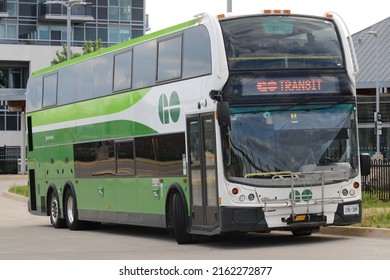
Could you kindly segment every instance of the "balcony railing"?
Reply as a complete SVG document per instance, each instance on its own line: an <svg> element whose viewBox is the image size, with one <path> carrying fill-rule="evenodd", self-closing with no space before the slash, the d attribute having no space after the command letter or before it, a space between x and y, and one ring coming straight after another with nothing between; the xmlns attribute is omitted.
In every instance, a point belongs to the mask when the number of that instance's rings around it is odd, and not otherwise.
<svg viewBox="0 0 390 280"><path fill-rule="evenodd" d="M26 89L22 89L6 88L0 88L0 100L25 100L25 97Z"/></svg>
<svg viewBox="0 0 390 280"><path fill-rule="evenodd" d="M56 4L46 5L43 3L39 3L39 21L54 21L67 22L67 8L60 4ZM85 22L90 21L95 19L92 15L92 9L91 5L76 5L71 8L71 22Z"/></svg>

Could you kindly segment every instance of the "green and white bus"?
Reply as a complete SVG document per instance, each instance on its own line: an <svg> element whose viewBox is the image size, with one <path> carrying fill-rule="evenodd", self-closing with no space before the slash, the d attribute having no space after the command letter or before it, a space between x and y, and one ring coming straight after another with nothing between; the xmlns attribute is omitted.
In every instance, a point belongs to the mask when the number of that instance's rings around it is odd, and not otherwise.
<svg viewBox="0 0 390 280"><path fill-rule="evenodd" d="M185 23L141 37L38 71L29 79L27 91L27 123L29 190L29 212L36 215L48 215L54 228L67 227L72 230L81 229L89 223L114 223L166 228L170 230L179 244L190 243L195 235L213 235L237 232L287 230L296 235L308 235L325 225L347 225L361 221L361 185L358 152L355 75L357 65L344 23L336 17L291 14L287 11L265 11L265 13L240 16L213 16L202 14Z"/></svg>

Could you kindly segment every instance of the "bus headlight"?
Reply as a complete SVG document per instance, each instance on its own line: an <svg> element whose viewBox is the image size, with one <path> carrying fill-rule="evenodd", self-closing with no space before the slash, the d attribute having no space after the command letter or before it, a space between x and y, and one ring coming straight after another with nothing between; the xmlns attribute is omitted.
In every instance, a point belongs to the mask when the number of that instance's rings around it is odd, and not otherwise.
<svg viewBox="0 0 390 280"><path fill-rule="evenodd" d="M252 193L248 195L248 197L249 201L253 201L255 197L254 194L253 195Z"/></svg>

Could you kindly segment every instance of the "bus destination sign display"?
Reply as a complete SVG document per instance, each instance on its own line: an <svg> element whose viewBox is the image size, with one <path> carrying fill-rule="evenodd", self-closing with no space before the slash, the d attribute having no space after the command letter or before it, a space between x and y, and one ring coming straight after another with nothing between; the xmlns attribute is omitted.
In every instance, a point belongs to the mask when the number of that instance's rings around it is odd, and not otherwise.
<svg viewBox="0 0 390 280"><path fill-rule="evenodd" d="M337 76L319 75L321 76L297 77L288 77L270 78L266 77L262 78L243 78L241 82L243 87L243 96L263 95L286 94L300 94L337 93L339 89L339 82Z"/></svg>
<svg viewBox="0 0 390 280"><path fill-rule="evenodd" d="M292 80L288 79L279 79L281 80L276 80L264 81L264 80L257 82L256 86L258 91L264 93L272 93L276 92L285 93L296 93L317 92L321 92L321 86L323 82L321 79L296 79Z"/></svg>

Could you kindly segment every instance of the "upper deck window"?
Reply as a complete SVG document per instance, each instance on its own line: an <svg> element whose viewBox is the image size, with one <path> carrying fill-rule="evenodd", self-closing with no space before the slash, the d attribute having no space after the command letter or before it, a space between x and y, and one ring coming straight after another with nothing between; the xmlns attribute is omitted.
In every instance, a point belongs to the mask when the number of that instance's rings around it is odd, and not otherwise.
<svg viewBox="0 0 390 280"><path fill-rule="evenodd" d="M257 70L278 69L343 68L343 60L340 43L333 22L329 20L316 18L291 16L252 16L250 17L226 19L221 21L228 61L230 70Z"/></svg>

